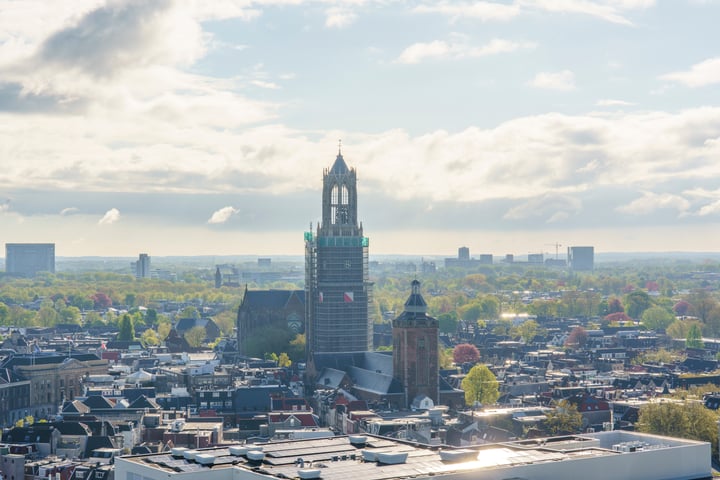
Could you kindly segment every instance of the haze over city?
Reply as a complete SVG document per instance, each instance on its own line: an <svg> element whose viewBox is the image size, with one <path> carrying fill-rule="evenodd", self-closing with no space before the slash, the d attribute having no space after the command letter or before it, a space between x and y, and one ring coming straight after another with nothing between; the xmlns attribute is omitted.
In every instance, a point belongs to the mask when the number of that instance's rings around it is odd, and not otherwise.
<svg viewBox="0 0 720 480"><path fill-rule="evenodd" d="M322 170L332 165L342 138L343 157L357 170L359 215L374 254L453 254L465 244L474 253L555 252L551 244L594 245L597 251L718 251L720 207L720 60L717 32L720 2L707 0L657 2L652 0L468 2L299 1L34 1L0 2L0 229L2 242L54 242L59 256L118 255L291 254L303 253L302 232L319 221Z"/></svg>

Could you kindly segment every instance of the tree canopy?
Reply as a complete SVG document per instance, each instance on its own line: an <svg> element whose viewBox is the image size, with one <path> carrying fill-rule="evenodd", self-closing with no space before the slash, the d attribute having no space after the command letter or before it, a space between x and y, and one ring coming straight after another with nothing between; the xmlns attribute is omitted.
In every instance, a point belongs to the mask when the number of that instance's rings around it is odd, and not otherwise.
<svg viewBox="0 0 720 480"><path fill-rule="evenodd" d="M497 401L499 397L499 385L495 376L486 365L475 365L468 373L462 381L461 386L465 393L465 401L467 405L473 405L477 402L484 404L491 404Z"/></svg>

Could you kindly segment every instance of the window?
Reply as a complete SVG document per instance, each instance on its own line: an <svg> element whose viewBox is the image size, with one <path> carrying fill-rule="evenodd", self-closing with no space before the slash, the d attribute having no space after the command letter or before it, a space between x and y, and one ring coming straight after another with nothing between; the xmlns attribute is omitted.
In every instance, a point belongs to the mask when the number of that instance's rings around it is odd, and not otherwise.
<svg viewBox="0 0 720 480"><path fill-rule="evenodd" d="M341 203L346 206L349 202L349 195L348 188L344 185L342 186L341 195Z"/></svg>

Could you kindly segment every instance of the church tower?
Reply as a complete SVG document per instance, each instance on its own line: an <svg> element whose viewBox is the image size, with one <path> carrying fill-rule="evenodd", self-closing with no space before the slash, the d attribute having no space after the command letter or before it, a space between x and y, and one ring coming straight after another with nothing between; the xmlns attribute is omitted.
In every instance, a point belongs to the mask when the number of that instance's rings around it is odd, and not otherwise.
<svg viewBox="0 0 720 480"><path fill-rule="evenodd" d="M357 179L355 169L348 168L340 150L332 167L323 171L322 218L315 234L311 231L305 233L306 285L306 317L307 325L306 340L308 361L312 361L312 355L321 353L368 351L372 349L372 325L369 314L369 306L371 299L371 286L368 273L368 238L363 236L363 228L357 217Z"/></svg>
<svg viewBox="0 0 720 480"><path fill-rule="evenodd" d="M427 315L427 305L420 292L420 283L417 279L411 283L411 293L405 304L403 313L393 320L393 374L403 386L405 394L405 407L409 407L417 395L426 395L437 405L439 401L438 338L439 324L436 319Z"/></svg>

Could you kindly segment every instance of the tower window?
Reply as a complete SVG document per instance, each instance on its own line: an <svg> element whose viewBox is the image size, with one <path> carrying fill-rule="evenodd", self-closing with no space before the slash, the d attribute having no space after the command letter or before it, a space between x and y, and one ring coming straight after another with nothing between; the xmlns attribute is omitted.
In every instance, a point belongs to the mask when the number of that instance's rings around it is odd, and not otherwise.
<svg viewBox="0 0 720 480"><path fill-rule="evenodd" d="M349 202L349 195L348 188L344 185L342 185L341 194L341 203L346 206Z"/></svg>
<svg viewBox="0 0 720 480"><path fill-rule="evenodd" d="M336 185L332 187L331 192L331 196L330 203L334 205L338 205L338 192L339 190L337 185ZM345 189L344 185L343 188Z"/></svg>

